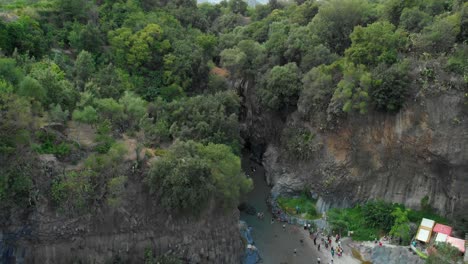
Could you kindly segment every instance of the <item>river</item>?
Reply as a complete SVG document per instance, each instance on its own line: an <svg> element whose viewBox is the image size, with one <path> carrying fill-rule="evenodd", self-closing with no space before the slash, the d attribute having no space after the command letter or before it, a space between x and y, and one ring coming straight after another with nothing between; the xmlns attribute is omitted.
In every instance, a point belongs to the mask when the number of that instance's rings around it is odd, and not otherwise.
<svg viewBox="0 0 468 264"><path fill-rule="evenodd" d="M248 194L247 201L251 205L259 212L264 212L265 216L263 220L258 219L255 215L251 215L241 212L241 220L244 220L247 224L253 228L252 235L255 245L259 250L263 263L268 264L307 264L316 263L317 256L306 244L299 241L304 238L304 232L300 227L286 224L286 226L283 230L283 223L274 222L273 224L271 223L272 215L267 206L266 200L270 192L270 188L265 181L265 172L262 166L250 160L248 154L243 154L242 165L245 173L251 176L254 183L254 190ZM255 167L255 173L250 169ZM294 254L294 249L297 249L297 254Z"/></svg>

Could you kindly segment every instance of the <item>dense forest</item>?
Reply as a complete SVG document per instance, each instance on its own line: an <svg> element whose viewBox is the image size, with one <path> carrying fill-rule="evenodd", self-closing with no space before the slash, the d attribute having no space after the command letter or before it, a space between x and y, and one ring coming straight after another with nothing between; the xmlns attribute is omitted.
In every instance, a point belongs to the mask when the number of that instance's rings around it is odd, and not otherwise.
<svg viewBox="0 0 468 264"><path fill-rule="evenodd" d="M124 172L124 157L128 151L124 138L138 139L134 169L144 168L144 159L156 158L140 179L162 207L168 210L195 213L201 211L214 199L226 208L234 208L245 193L252 189L252 183L241 171L239 157L243 143L239 131L242 97L234 87L235 83L255 82L257 103L261 109L283 115L297 110L305 121L313 114L320 116L324 129L330 129L346 115L365 115L369 111L380 111L395 114L407 103L410 95L433 94L452 89L466 91L468 80L468 5L462 0L342 0L281 2L272 0L267 4L250 7L242 0L224 1L218 4L199 4L191 0L55 0L1 0L0 7L0 211L4 224L18 207L30 211L45 197L60 214L80 215L102 205L117 206L128 177ZM53 154L59 161L71 165L58 177L44 181L38 177L37 159L43 154ZM287 149L298 158L307 158L307 138L289 130ZM91 128L96 134L89 146L80 144L85 128ZM66 138L58 131L73 128L79 132ZM464 98L468 104L468 90Z"/></svg>

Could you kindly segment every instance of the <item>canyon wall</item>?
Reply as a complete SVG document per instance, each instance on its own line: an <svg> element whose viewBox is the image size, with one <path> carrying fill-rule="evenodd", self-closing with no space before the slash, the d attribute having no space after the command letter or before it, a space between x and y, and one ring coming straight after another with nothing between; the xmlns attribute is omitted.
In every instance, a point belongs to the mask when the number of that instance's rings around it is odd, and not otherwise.
<svg viewBox="0 0 468 264"><path fill-rule="evenodd" d="M142 184L141 174L137 172L133 173L129 170L125 173L129 179L119 206L113 207L103 204L88 214L75 217L65 216L52 209L49 200L39 196L36 208L26 214L12 215L9 223L0 231L0 263L39 263L43 264L62 263L144 263L145 251L150 250L156 257L165 254L178 257L188 263L240 263L244 252L244 247L238 227L239 213L237 209L227 212L217 208L214 204L197 216L172 215L160 208ZM44 172L38 173L40 180L45 182L61 167L51 154L41 158Z"/></svg>
<svg viewBox="0 0 468 264"><path fill-rule="evenodd" d="M306 119L297 112L275 115L259 108L253 87L244 85L239 88L244 95L244 103L246 107L244 125L242 133L248 142L259 142L255 147L263 150L263 164L266 170L266 181L273 186L272 196L296 193L308 188L318 200L318 210L325 211L331 207L347 207L366 200L378 198L393 202L402 203L411 208L420 208L422 199L427 196L429 200L429 204L441 214L458 220L460 224L468 225L468 118L465 92L452 90L430 96L415 96L407 101L404 107L398 113L394 114L371 111L366 114L350 113L336 119L332 126L327 127L326 115L318 113ZM288 139L281 136L282 130L297 127L307 130L313 137L310 157L303 159L292 156L286 151L285 143Z"/></svg>

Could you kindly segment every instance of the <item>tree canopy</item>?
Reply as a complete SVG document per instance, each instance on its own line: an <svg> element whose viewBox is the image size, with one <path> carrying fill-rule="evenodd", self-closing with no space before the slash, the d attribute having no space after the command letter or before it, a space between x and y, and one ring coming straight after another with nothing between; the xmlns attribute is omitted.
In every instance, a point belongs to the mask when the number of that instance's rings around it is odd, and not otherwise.
<svg viewBox="0 0 468 264"><path fill-rule="evenodd" d="M174 144L165 155L156 161L153 165L147 180L153 192L160 194L161 203L166 209L184 211L189 211L193 213L199 213L206 208L210 201L214 199L222 204L227 208L230 208L238 203L242 195L249 191L252 186L251 180L246 178L241 170L240 159L233 154L227 145L213 144L204 145L191 141L184 142L180 141Z"/></svg>

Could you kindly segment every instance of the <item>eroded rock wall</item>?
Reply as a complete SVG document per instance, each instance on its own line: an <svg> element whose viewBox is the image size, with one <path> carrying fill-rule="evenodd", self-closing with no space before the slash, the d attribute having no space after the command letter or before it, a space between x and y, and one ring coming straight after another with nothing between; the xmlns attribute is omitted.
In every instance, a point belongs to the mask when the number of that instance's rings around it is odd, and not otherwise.
<svg viewBox="0 0 468 264"><path fill-rule="evenodd" d="M244 103L251 106L251 114L246 116L245 123L261 129L246 129L243 133L254 139L259 138L264 145L263 164L267 173L267 182L273 186L272 195L296 192L308 188L318 199L318 207L322 212L333 206L345 207L370 199L379 198L394 202L402 203L411 208L419 208L423 197L428 196L430 205L440 213L450 217L468 220L468 151L468 116L466 112L465 97L463 91L447 91L441 94L409 100L397 114L370 112L366 114L350 114L338 119L336 125L331 129L324 128L324 121L316 116L305 122L297 112L289 114L284 120L272 119L270 113L263 113L252 103L253 99L246 99ZM304 127L314 135L315 150L309 159L303 160L293 157L285 151L284 143L279 135L281 130L290 127ZM242 87L246 95L252 94L252 87Z"/></svg>
<svg viewBox="0 0 468 264"><path fill-rule="evenodd" d="M10 224L0 230L0 263L51 263L113 263L118 260L122 263L144 263L145 250L150 249L155 255L168 254L182 258L188 263L240 263L244 252L244 247L238 228L239 213L237 209L227 212L212 205L198 216L171 215L158 206L153 197L149 196L142 183L140 173L127 172L129 180L119 206L113 207L103 204L88 214L77 217L66 216L54 212L49 201L40 196L36 209L23 218L12 219ZM53 158L47 157L44 164L45 178L49 178L59 166Z"/></svg>

